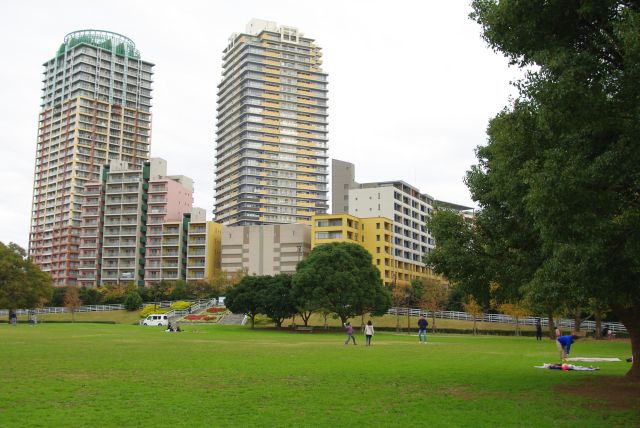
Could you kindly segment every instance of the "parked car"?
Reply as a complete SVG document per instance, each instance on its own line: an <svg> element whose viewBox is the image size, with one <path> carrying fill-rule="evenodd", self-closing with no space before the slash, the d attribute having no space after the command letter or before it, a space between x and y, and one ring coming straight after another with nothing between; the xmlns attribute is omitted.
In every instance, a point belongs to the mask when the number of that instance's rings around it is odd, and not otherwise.
<svg viewBox="0 0 640 428"><path fill-rule="evenodd" d="M142 325L147 326L149 325L154 326L167 326L168 324L168 318L166 314L150 314L142 321Z"/></svg>

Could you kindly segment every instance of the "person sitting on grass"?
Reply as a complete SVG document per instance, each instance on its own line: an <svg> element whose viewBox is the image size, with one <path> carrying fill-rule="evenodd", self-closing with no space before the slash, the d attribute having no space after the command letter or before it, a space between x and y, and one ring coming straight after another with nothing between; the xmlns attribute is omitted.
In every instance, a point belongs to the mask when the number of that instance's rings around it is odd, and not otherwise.
<svg viewBox="0 0 640 428"><path fill-rule="evenodd" d="M574 332L573 334L564 336L559 336L556 341L557 348L560 353L561 361L564 362L569 357L571 344L572 345L580 336Z"/></svg>

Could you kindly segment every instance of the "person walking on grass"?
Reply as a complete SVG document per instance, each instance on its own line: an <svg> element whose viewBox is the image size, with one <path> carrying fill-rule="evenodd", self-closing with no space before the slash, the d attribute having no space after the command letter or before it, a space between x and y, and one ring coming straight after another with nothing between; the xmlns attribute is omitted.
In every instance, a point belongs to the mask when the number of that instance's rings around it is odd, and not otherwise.
<svg viewBox="0 0 640 428"><path fill-rule="evenodd" d="M579 338L578 334L572 333L574 334L563 336L559 336L556 341L556 344L561 358L561 362L565 362L568 357L569 357L571 345Z"/></svg>
<svg viewBox="0 0 640 428"><path fill-rule="evenodd" d="M421 315L419 320L418 321L419 332L418 333L419 343L423 343L426 344L427 342L427 330L428 322L425 317L424 315ZM423 340L424 337L424 342Z"/></svg>
<svg viewBox="0 0 640 428"><path fill-rule="evenodd" d="M351 322L347 322L342 325L344 325L347 336L347 338L344 344L348 346L350 339L351 341L352 339L354 347L356 344L355 339L353 335L353 328L350 323Z"/></svg>
<svg viewBox="0 0 640 428"><path fill-rule="evenodd" d="M536 321L535 327L536 329L536 340L542 340L542 331L541 320L538 318Z"/></svg>
<svg viewBox="0 0 640 428"><path fill-rule="evenodd" d="M372 337L374 334L374 328L370 319L367 324L366 326L365 324L364 330L366 341L366 346L371 346L371 341Z"/></svg>

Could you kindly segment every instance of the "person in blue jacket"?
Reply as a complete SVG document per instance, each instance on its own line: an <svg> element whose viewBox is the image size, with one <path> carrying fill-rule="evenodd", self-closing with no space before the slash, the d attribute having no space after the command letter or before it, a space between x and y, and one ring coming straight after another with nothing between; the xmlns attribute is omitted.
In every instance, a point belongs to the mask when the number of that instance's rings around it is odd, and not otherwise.
<svg viewBox="0 0 640 428"><path fill-rule="evenodd" d="M427 329L428 323L423 314L421 316L418 322L419 330L418 334L419 342L422 343L426 344L427 342ZM424 338L424 342L422 341L423 339L421 338Z"/></svg>
<svg viewBox="0 0 640 428"><path fill-rule="evenodd" d="M557 348L560 353L561 361L565 361L569 357L571 345L580 337L576 334L570 334L572 335L560 336L556 339Z"/></svg>

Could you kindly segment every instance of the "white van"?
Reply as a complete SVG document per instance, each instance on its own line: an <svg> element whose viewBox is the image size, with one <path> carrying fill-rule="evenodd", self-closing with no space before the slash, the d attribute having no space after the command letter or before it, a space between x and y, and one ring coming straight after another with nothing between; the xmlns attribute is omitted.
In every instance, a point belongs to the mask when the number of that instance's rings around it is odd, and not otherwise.
<svg viewBox="0 0 640 428"><path fill-rule="evenodd" d="M148 316L142 321L142 325L147 326L149 325L154 326L167 326L168 324L168 318L166 314L152 314Z"/></svg>

